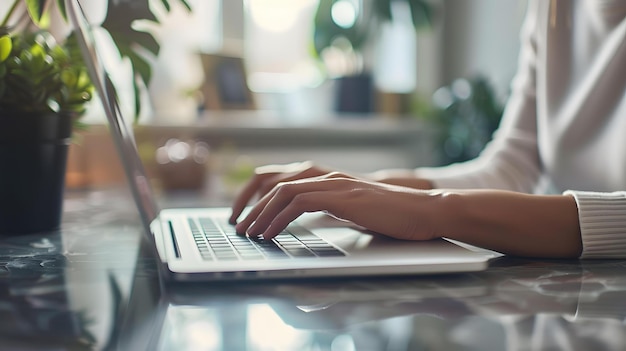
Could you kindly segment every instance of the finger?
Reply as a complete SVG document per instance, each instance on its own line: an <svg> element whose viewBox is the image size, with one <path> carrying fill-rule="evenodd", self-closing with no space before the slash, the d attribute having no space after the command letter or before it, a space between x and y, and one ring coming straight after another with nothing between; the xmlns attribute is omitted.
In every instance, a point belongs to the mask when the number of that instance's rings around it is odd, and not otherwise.
<svg viewBox="0 0 626 351"><path fill-rule="evenodd" d="M281 174L276 174L272 176L267 179L261 184L259 186L256 193L260 196L258 197L261 198L268 194L274 188L279 184L286 181L290 181L292 177L288 177L287 175L280 173Z"/></svg>
<svg viewBox="0 0 626 351"><path fill-rule="evenodd" d="M269 224L259 235L262 235L265 240L270 240L279 234L292 222L304 213L320 211L327 211L331 213L340 212L339 208L344 206L343 202L345 197L343 196L344 192L324 191L316 191L297 195L290 203L279 212L271 217ZM261 221L263 219L261 214Z"/></svg>
<svg viewBox="0 0 626 351"><path fill-rule="evenodd" d="M307 161L281 165L267 165L256 168L254 177L246 185L234 201L229 222L234 225L238 218L248 204L257 193L262 197L268 193L274 187L281 182L309 177L317 172L321 174L322 171L313 166L312 162Z"/></svg>
<svg viewBox="0 0 626 351"><path fill-rule="evenodd" d="M267 194L263 195L259 201L253 206L244 219L237 223L235 227L236 231L240 234L249 233L249 228L254 222L255 224L256 219L262 211L267 205L276 195L282 189L286 186L291 186L290 183L302 182L304 180L299 180L286 183L279 183L271 190ZM309 182L309 179L305 180Z"/></svg>
<svg viewBox="0 0 626 351"><path fill-rule="evenodd" d="M248 213L245 218L238 223L235 228L238 234L242 234L246 233L250 236L256 236L262 232L266 228L269 223L265 222L257 222L259 217L263 211L265 211L264 218L270 218L271 214L277 213L290 202L293 197L301 193L315 191L332 190L330 189L338 190L341 186L350 188L362 183L354 178L347 178L341 173L334 172L311 178L300 179L284 183L280 183L258 201Z"/></svg>
<svg viewBox="0 0 626 351"><path fill-rule="evenodd" d="M286 164L281 164L275 165L277 164L261 166L256 169L256 174L270 174L289 173L293 173L300 172L306 169L314 167L312 161L306 161L302 162L297 162Z"/></svg>
<svg viewBox="0 0 626 351"><path fill-rule="evenodd" d="M251 237L256 237L266 229L269 224L268 221L259 220L259 218L264 218L271 219L274 214L279 212L292 200L293 196L292 194L296 195L298 190L289 190L296 187L294 182L290 184L282 184L274 189L255 205L248 215L238 226L238 231L244 231Z"/></svg>
<svg viewBox="0 0 626 351"><path fill-rule="evenodd" d="M250 226L252 225L270 200L274 196L272 191L261 198L250 210L244 218L235 225L235 230L239 235L248 234Z"/></svg>
<svg viewBox="0 0 626 351"><path fill-rule="evenodd" d="M238 218L254 195L262 181L263 175L255 174L251 180L246 184L240 193L236 198L231 208L231 215L228 221L232 224L235 224Z"/></svg>
<svg viewBox="0 0 626 351"><path fill-rule="evenodd" d="M311 162L303 162L295 171L276 174L270 178L269 178L260 186L259 190L259 194L262 196L268 193L276 186L280 183L284 183L318 177L324 176L331 173L328 171L318 167L312 166Z"/></svg>
<svg viewBox="0 0 626 351"><path fill-rule="evenodd" d="M251 236L256 236L266 230L277 214L281 212L285 207L289 206L293 199L307 193L325 191L340 191L343 189L351 190L360 183L351 179L341 178L323 178L327 176L321 176L315 178L299 181L284 183L277 187L256 205L238 229L243 230L243 226L251 226L244 230Z"/></svg>
<svg viewBox="0 0 626 351"><path fill-rule="evenodd" d="M341 172L335 172L337 171L333 172L330 172L323 175L319 176L320 179L340 179L338 178L347 179L358 180L358 178L352 176Z"/></svg>

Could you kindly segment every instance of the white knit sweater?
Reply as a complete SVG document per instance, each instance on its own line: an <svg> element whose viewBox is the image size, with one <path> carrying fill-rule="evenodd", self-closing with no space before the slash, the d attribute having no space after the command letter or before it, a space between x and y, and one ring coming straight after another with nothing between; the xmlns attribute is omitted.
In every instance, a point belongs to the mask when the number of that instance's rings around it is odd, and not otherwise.
<svg viewBox="0 0 626 351"><path fill-rule="evenodd" d="M476 160L441 168L417 169L416 174L432 180L438 188L492 188L528 192L560 192L574 196L577 202L583 245L582 258L626 257L626 0L530 0L526 19L522 31L522 43L518 70L499 130L494 135L494 139Z"/></svg>

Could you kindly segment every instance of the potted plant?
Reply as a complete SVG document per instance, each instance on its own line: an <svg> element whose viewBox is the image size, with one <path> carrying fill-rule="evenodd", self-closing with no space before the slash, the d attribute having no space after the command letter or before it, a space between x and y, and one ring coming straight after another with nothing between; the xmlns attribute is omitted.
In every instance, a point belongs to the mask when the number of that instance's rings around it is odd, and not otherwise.
<svg viewBox="0 0 626 351"><path fill-rule="evenodd" d="M74 128L80 125L79 120L92 96L93 88L75 41L71 35L58 41L44 28L52 8L57 8L63 15L65 0L57 0L54 7L52 0L15 0L0 25L0 234L15 234L51 231L59 228L61 221L67 153ZM108 30L122 55L129 57L138 77L146 83L150 78L150 67L146 60L130 48L138 45L156 54L159 46L151 35L132 29L133 21L140 18L156 21L149 10L147 1L123 2L108 0L107 16L102 26ZM136 111L140 108L137 96ZM185 0L177 0L182 2L189 8ZM162 0L164 4L169 5L167 0Z"/></svg>
<svg viewBox="0 0 626 351"><path fill-rule="evenodd" d="M340 112L359 112L364 113L371 112L374 108L373 83L372 75L366 62L364 52L367 45L371 43L375 36L380 34L380 30L384 24L393 22L397 13L398 4L410 11L410 22L415 30L431 26L433 14L433 8L428 0L375 0L369 1L347 0L320 0L314 21L313 46L316 54L326 66L330 76L337 78L337 94L336 109Z"/></svg>

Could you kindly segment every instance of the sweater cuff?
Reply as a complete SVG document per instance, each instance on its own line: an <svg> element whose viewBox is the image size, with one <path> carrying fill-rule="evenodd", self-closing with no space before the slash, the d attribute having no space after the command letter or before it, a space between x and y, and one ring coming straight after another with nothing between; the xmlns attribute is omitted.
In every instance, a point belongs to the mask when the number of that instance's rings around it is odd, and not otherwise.
<svg viewBox="0 0 626 351"><path fill-rule="evenodd" d="M565 195L570 195L574 197L578 207L578 213L583 249L580 258L622 258L626 257L626 192L613 192L609 193L574 191L569 190L563 193Z"/></svg>

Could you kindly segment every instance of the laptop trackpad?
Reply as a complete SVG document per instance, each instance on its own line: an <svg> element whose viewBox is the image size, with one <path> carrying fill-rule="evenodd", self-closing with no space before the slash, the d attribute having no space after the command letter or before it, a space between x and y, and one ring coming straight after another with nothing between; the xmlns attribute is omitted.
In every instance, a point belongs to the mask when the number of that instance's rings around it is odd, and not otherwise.
<svg viewBox="0 0 626 351"><path fill-rule="evenodd" d="M444 239L438 239L425 241L403 240L393 238L367 230L351 222L337 219L328 215L317 213L308 213L301 216L298 220L298 224L313 232L320 237L354 256L359 256L360 252L367 253L367 257L374 255L398 257L400 253L410 253L421 256L440 257L451 255L470 254L472 252Z"/></svg>

